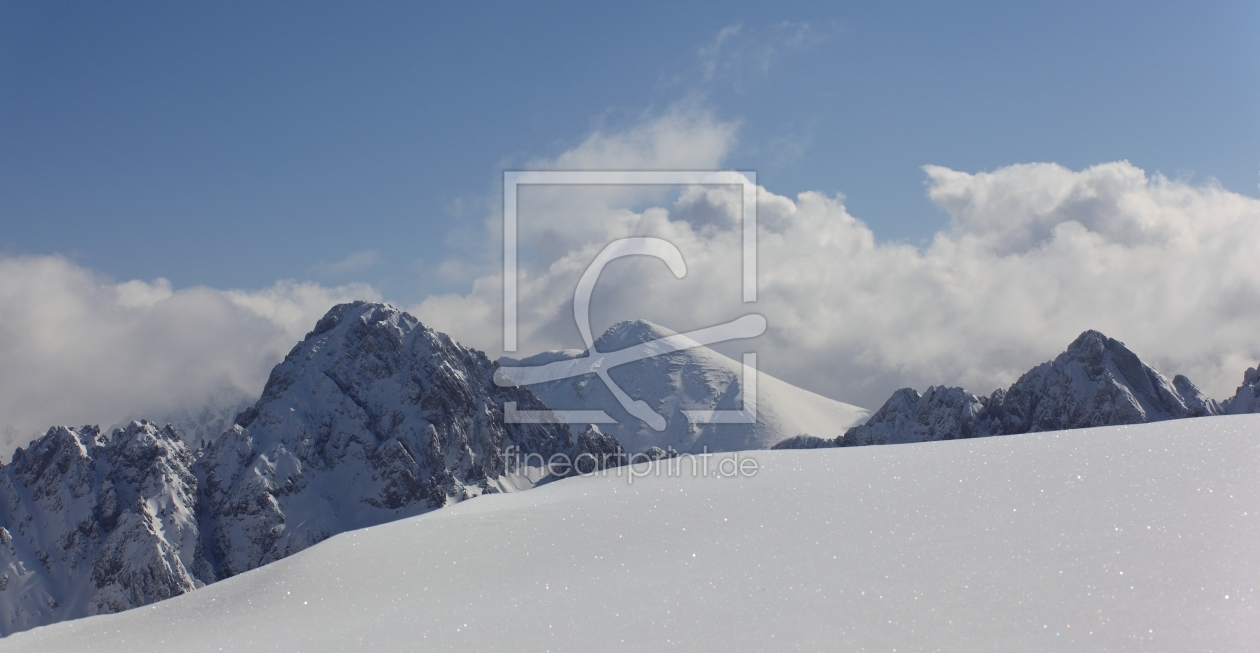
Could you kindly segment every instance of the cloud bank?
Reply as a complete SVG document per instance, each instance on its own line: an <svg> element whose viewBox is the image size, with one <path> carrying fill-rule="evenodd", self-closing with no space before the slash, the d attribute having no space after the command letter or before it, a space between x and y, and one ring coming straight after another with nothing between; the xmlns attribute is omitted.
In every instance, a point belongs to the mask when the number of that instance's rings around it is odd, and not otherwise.
<svg viewBox="0 0 1260 653"><path fill-rule="evenodd" d="M271 369L331 305L354 298L379 299L370 287L352 285L328 289L311 283L281 282L260 291L225 291L202 287L176 290L165 280L113 282L58 256L0 257L0 456L7 460L13 449L54 424L110 424L128 415L150 415L199 406L213 396L258 395Z"/></svg>
<svg viewBox="0 0 1260 653"><path fill-rule="evenodd" d="M597 333L618 320L643 318L682 331L721 323L750 312L762 313L770 326L761 338L718 346L728 356L757 350L760 368L789 382L840 400L875 409L898 387L945 383L984 393L1010 383L1028 368L1053 357L1084 329L1094 328L1123 341L1161 372L1186 374L1214 398L1231 395L1246 368L1260 360L1260 201L1210 184L1196 185L1149 173L1121 160L1075 171L1050 163L1019 164L979 174L925 166L927 194L952 220L925 248L878 241L864 222L848 213L842 197L809 192L787 198L762 187L759 193L759 302L741 303L740 198L734 187L525 187L520 194L520 355L582 345L572 317L572 296L579 277L601 248L614 238L649 234L672 241L684 255L689 273L680 281L656 259L617 260L604 271L592 301L592 327ZM194 409L214 395L258 395L270 369L334 302L381 298L370 286L282 282L262 290L173 289L166 280L113 282L60 257L0 257L0 454L54 424L110 423L124 416ZM531 169L720 169L735 144L737 126L694 108L677 108L623 132L596 133L557 158L530 162ZM501 271L480 261L497 261L501 217L487 215L483 255L445 262L473 280L467 292L431 296L410 310L428 325L495 356L502 354Z"/></svg>
<svg viewBox="0 0 1260 653"><path fill-rule="evenodd" d="M732 187L699 187L668 194L649 189L522 188L520 202L522 269L520 275L521 352L581 346L572 318L572 293L585 266L611 238L649 234L670 240L684 253L690 274L678 281L655 259L615 262L596 288L593 311L596 332L619 319L645 318L678 330L708 326L754 311L766 316L770 330L759 340L722 347L729 354L756 349L762 369L786 380L840 400L877 408L896 387L947 383L983 393L1011 383L1023 371L1058 354L1079 332L1092 327L1125 342L1147 361L1168 374L1184 373L1215 398L1231 395L1245 370L1260 358L1260 201L1210 184L1195 185L1150 174L1122 160L1075 171L1050 163L1021 164L975 174L926 165L927 195L953 218L926 248L878 241L867 225L847 212L842 198L807 192L790 199L761 188L759 202L760 301L745 305L739 299L739 197ZM625 135L598 134L553 161L538 161L537 168L656 169L719 168L734 143L735 129L703 113L667 116ZM493 354L501 347L500 284L497 271L483 275L469 293L430 297L414 310L423 320Z"/></svg>

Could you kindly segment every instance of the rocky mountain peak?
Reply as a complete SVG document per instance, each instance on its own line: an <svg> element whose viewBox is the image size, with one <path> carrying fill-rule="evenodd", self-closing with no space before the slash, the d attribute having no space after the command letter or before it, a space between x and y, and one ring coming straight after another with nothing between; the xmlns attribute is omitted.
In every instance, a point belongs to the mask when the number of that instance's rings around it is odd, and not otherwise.
<svg viewBox="0 0 1260 653"><path fill-rule="evenodd" d="M1235 395L1221 403L1221 412L1227 414L1246 414L1260 412L1260 364L1256 367L1247 369L1245 373L1243 382L1237 390Z"/></svg>
<svg viewBox="0 0 1260 653"><path fill-rule="evenodd" d="M508 472L504 461L508 450L524 456L585 453L614 465L625 457L615 440L594 430L575 438L565 424L504 424L503 405L511 400L523 411L546 408L528 388L500 388L491 381L497 364L390 305L355 302L334 306L273 370L261 398L235 416L232 426L191 452L175 429L137 420L104 436L97 427L55 427L0 468L0 635L79 616L122 610L160 600L291 555L337 533L410 516L481 494L522 489L540 480L538 471Z"/></svg>
<svg viewBox="0 0 1260 653"><path fill-rule="evenodd" d="M589 424L577 436L574 451L573 464L577 473L582 474L589 474L599 470L617 467L626 464L627 458L625 450L614 436L604 433L595 424Z"/></svg>
<svg viewBox="0 0 1260 653"><path fill-rule="evenodd" d="M196 516L198 484L191 470L193 456L174 429L137 420L107 436L95 427L54 427L24 450L18 449L11 464L0 467L0 632L8 633L63 619L124 610L187 592L216 578L203 553Z"/></svg>
<svg viewBox="0 0 1260 653"><path fill-rule="evenodd" d="M1061 354L1052 361L1035 367L1020 378L989 411L1002 425L995 432L1014 433L1121 424L1132 424L1184 417L1206 409L1193 397L1184 397L1169 379L1145 364L1122 343L1093 330L1082 334ZM1182 385L1189 390L1194 386L1186 379ZM1195 387L1192 394L1202 397Z"/></svg>
<svg viewBox="0 0 1260 653"><path fill-rule="evenodd" d="M639 319L619 322L611 326L595 340L595 349L602 353L606 353L649 342L677 334L671 330L646 320Z"/></svg>
<svg viewBox="0 0 1260 653"><path fill-rule="evenodd" d="M497 364L478 351L466 348L388 304L356 302L334 306L273 370L260 400L238 417L236 425L203 452L200 467L213 526L208 528L213 554L223 575L232 575L290 555L336 533L424 512L458 500L505 489L505 448L544 455L571 451L575 442L567 426L550 424L504 424L503 403L513 400L520 409L543 409L542 403L526 388L500 388L491 381ZM290 514L305 515L299 523L290 523Z"/></svg>
<svg viewBox="0 0 1260 653"><path fill-rule="evenodd" d="M852 428L832 443L836 446L846 446L916 442L1147 422L1219 414L1223 410L1182 375L1171 380L1145 364L1121 342L1092 329L1080 334L1059 356L1024 373L1010 388L997 390L988 397L973 395L960 388L931 387L922 395L910 388L898 390L866 423Z"/></svg>
<svg viewBox="0 0 1260 653"><path fill-rule="evenodd" d="M331 331L340 325L344 327L347 318L360 324L391 325L403 331L409 331L420 323L417 319L387 303L366 302L362 300L335 305L317 322L313 330L304 336L304 341Z"/></svg>
<svg viewBox="0 0 1260 653"><path fill-rule="evenodd" d="M1121 342L1106 336L1098 331L1088 330L1083 333L1062 353L1051 362L1051 366L1060 373L1072 374L1078 369L1091 381L1100 382L1109 377L1134 389L1144 398L1155 399L1159 393L1156 387L1166 384L1166 380L1143 362Z"/></svg>
<svg viewBox="0 0 1260 653"><path fill-rule="evenodd" d="M1083 332L1069 345L1061 355L1065 355L1070 358L1081 359L1092 359L1099 361L1107 352L1123 350L1128 351L1123 343L1111 338L1100 332L1092 329Z"/></svg>
<svg viewBox="0 0 1260 653"><path fill-rule="evenodd" d="M850 429L835 441L836 446L859 446L875 444L892 444L968 438L992 434L986 411L987 400L955 387L931 386L922 395L912 388L900 389L864 424ZM800 448L818 448L819 444L807 447L804 442Z"/></svg>

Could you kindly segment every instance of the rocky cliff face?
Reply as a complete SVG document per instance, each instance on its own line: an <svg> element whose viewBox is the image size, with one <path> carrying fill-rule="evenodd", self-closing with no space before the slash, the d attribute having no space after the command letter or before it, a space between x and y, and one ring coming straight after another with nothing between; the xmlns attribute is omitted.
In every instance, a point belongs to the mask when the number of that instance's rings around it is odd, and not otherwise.
<svg viewBox="0 0 1260 653"><path fill-rule="evenodd" d="M413 515L481 494L506 490L504 451L509 446L525 454L571 453L576 443L568 427L555 425L504 425L502 403L514 400L521 409L542 409L542 403L525 388L500 388L491 381L496 365L480 352L462 347L444 335L424 327L413 317L390 306L359 302L334 307L273 371L261 398L203 452L198 463L206 505L204 519L213 557L223 575L234 575L295 553L336 533Z"/></svg>
<svg viewBox="0 0 1260 653"><path fill-rule="evenodd" d="M933 385L922 395L910 388L899 390L864 424L850 429L836 441L837 446L859 446L875 444L891 444L966 438L996 434L991 432L994 425L986 410L987 400L960 389Z"/></svg>
<svg viewBox="0 0 1260 653"><path fill-rule="evenodd" d="M197 515L198 485L192 470L193 456L172 428L160 429L146 422L135 422L106 436L90 425L77 429L55 427L25 450L18 449L11 463L0 468L0 627L4 634L60 620L129 609L190 591L217 578L202 549Z"/></svg>
<svg viewBox="0 0 1260 653"><path fill-rule="evenodd" d="M618 467L626 464L628 460L624 449L616 438L608 434L603 433L596 425L590 424L576 437L576 444L573 451L573 464L577 473L582 474L588 474L601 470Z"/></svg>
<svg viewBox="0 0 1260 653"><path fill-rule="evenodd" d="M261 398L236 418L233 425L198 451L190 451L175 429L138 421L107 436L94 427L53 429L0 468L0 635L70 618L127 609L160 600L291 555L335 534L417 514L480 494L529 488L547 472L529 468L508 470L507 450L539 460L588 453L613 465L625 457L616 440L592 429L576 439L564 425L504 425L502 403L514 400L522 410L546 408L527 388L500 388L491 381L497 364L387 305L358 302L333 307L273 371Z"/></svg>
<svg viewBox="0 0 1260 653"><path fill-rule="evenodd" d="M922 395L910 388L898 390L868 421L825 443L801 442L797 448L907 443L1137 423L1222 414L1223 408L1203 395L1185 376L1166 377L1145 364L1122 343L1095 331L1086 331L1053 360L1031 369L1009 388L985 397L969 393L961 388L931 387Z"/></svg>
<svg viewBox="0 0 1260 653"><path fill-rule="evenodd" d="M1004 393L996 393L990 398L988 419L997 423L990 427L994 435L1149 422L1219 413L1219 406L1205 398L1185 377L1179 376L1171 381L1145 364L1121 343L1095 331L1087 331L1075 340L1066 351L1050 362L1037 366L1024 375Z"/></svg>
<svg viewBox="0 0 1260 653"><path fill-rule="evenodd" d="M828 448L838 446L836 440L823 438L810 435L799 435L783 440L771 447L772 450L803 449L807 449Z"/></svg>
<svg viewBox="0 0 1260 653"><path fill-rule="evenodd" d="M1260 366L1254 368L1250 368L1245 372L1243 384L1237 390L1235 396L1222 402L1220 409L1223 414L1246 414L1260 412Z"/></svg>

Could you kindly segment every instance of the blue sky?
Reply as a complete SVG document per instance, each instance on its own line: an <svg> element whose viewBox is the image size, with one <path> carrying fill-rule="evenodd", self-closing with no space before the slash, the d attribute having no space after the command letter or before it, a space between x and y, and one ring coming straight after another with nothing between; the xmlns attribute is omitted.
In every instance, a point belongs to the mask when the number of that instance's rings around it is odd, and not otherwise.
<svg viewBox="0 0 1260 653"><path fill-rule="evenodd" d="M758 171L760 183L784 196L807 190L844 194L849 212L866 222L879 238L923 244L950 219L925 198L925 163L973 172L1024 162L1056 162L1073 169L1125 158L1150 173L1206 181L1255 197L1260 170L1260 9L1255 3L960 3L949 7L890 2L868 3L571 6L282 3L2 3L0 14L0 254L58 254L118 280L164 277L179 287L262 288L279 279L370 282L393 301L417 302L430 292L460 290L435 272L438 263L467 249L498 201L499 172L571 149L591 132L624 129L687 102L739 127L725 165Z"/></svg>

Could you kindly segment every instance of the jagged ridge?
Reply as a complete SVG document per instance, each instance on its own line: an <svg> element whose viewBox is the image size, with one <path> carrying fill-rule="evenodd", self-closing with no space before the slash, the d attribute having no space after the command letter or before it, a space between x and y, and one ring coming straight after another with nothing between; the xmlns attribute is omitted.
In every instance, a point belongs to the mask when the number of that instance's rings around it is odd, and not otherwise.
<svg viewBox="0 0 1260 653"><path fill-rule="evenodd" d="M1220 404L1208 398L1186 377L1179 375L1170 380L1144 363L1122 343L1093 330L1084 332L1059 356L1028 371L1008 389L998 390L988 397L974 395L958 387L930 386L922 395L910 387L899 390L864 424L851 428L837 438L820 442L784 442L779 448L814 448L820 446L856 446L905 443L1004 435L1100 426L1144 423L1173 419L1255 411L1260 393L1260 371L1250 369L1235 398Z"/></svg>
<svg viewBox="0 0 1260 653"><path fill-rule="evenodd" d="M615 440L592 430L575 439L566 425L504 425L502 402L515 401L523 410L546 408L528 388L500 388L491 381L497 364L389 305L358 302L333 307L273 371L259 400L238 416L230 429L193 453L174 430L138 421L106 437L96 427L54 428L0 469L0 635L66 619L145 605L291 555L337 533L411 516L484 493L524 489L543 479L544 469L508 469L507 449L548 459L555 453L588 453L617 465L625 456Z"/></svg>
<svg viewBox="0 0 1260 653"><path fill-rule="evenodd" d="M203 553L197 517L198 483L192 471L193 456L172 427L160 428L141 420L104 437L97 427L55 427L25 450L18 448L11 463L0 468L0 625L5 634L64 619L121 611L178 595L214 581L217 576Z"/></svg>

